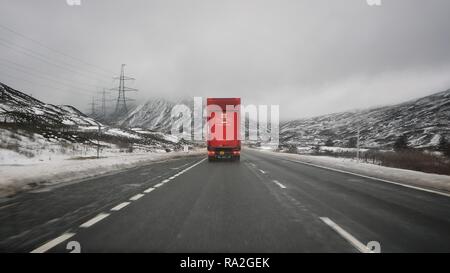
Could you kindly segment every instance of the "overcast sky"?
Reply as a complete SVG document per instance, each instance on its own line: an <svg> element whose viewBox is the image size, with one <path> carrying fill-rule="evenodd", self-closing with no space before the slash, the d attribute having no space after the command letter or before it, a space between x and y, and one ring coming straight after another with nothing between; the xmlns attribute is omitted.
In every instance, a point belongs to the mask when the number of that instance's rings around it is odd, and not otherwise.
<svg viewBox="0 0 450 273"><path fill-rule="evenodd" d="M207 0L202 1L186 0L81 0L82 6L68 6L65 0L0 0L0 80L47 102L58 104L72 104L84 110L93 95L103 87L111 88L113 73L118 74L122 63L127 63L126 73L138 79L132 86L140 89L139 93L131 95L141 101L147 98L165 96L172 98L197 96L210 97L242 97L244 103L279 104L282 118L304 117L346 110L396 103L450 88L450 0L382 0L382 6L369 6L365 0L293 0L289 1Z"/></svg>

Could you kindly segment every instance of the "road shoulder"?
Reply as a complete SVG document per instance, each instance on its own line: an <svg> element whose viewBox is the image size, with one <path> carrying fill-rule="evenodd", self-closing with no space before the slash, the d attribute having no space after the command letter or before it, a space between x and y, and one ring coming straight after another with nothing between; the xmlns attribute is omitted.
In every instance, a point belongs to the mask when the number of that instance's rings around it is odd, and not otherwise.
<svg viewBox="0 0 450 273"><path fill-rule="evenodd" d="M252 149L284 159L323 168L370 178L384 182L406 186L412 188L416 188L438 193L445 195L450 197L450 176L444 175L425 173L417 171L407 170L387 167L366 163L359 163L355 160L342 158L338 158L323 156L317 156L305 155L282 153L264 150Z"/></svg>

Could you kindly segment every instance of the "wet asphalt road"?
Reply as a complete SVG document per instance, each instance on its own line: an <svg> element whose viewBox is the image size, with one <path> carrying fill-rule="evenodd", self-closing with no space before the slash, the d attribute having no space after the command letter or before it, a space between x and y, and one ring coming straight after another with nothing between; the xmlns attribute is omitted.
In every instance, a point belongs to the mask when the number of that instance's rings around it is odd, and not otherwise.
<svg viewBox="0 0 450 273"><path fill-rule="evenodd" d="M379 242L382 252L450 252L450 197L403 187L353 175L336 172L294 162L280 155L247 149L243 151L240 162L209 162L199 155L161 162L88 180L33 192L24 193L0 204L0 252L67 252L67 242L74 241L80 244L82 252L326 252L367 252L366 244L371 241Z"/></svg>

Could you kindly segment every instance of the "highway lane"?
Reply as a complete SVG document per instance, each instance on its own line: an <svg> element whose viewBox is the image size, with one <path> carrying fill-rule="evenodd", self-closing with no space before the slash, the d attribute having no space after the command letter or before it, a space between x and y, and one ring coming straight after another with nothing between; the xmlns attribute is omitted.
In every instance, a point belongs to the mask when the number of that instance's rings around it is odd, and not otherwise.
<svg viewBox="0 0 450 273"><path fill-rule="evenodd" d="M370 179L323 169L298 163L272 153L261 153L249 150L246 157L252 162L265 171L270 180L278 179L286 188L283 192L286 198L299 202L311 212L318 216L327 216L362 242L377 241L381 243L382 250L386 252L450 252L450 198L445 196L382 182Z"/></svg>
<svg viewBox="0 0 450 273"><path fill-rule="evenodd" d="M237 252L300 252L304 251L325 252L356 252L353 248L317 218L292 206L278 195L279 188L271 184L255 169L249 167L244 156L243 162L219 162L209 163L205 160L190 170L158 188L142 198L87 229L80 229L71 240L79 241L85 252ZM57 252L64 251L64 245L52 250Z"/></svg>
<svg viewBox="0 0 450 273"><path fill-rule="evenodd" d="M200 158L198 156L171 159L139 167L115 172L89 179L47 187L19 194L0 203L0 252L28 252L39 244L55 237L76 225L87 217L90 217L119 202L127 196L136 194L149 185L157 184L160 178L169 176L175 173L180 169Z"/></svg>
<svg viewBox="0 0 450 273"><path fill-rule="evenodd" d="M67 252L66 245L69 241L80 242L82 252L359 252L369 250L364 246L370 241L380 242L382 252L450 252L450 198L439 195L293 162L280 155L247 149L242 152L241 162L208 162L201 157L193 157L160 163L55 189L49 192L30 193L14 201L20 204L0 210L0 219L7 219L7 228L1 227L2 251ZM32 213L38 205L46 207L45 219L37 220L38 216ZM14 218L7 215L13 208L18 218L14 227ZM31 218L25 227L22 222L27 217ZM27 215L20 211L27 208L31 211ZM12 236L20 231L21 236ZM53 225L52 219L57 219ZM51 224L37 224L43 222Z"/></svg>

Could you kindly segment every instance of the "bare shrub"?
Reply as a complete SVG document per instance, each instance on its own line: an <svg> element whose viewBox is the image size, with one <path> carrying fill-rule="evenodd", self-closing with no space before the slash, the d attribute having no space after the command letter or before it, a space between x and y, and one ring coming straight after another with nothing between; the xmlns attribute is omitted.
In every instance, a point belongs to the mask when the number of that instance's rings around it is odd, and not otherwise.
<svg viewBox="0 0 450 273"><path fill-rule="evenodd" d="M450 175L450 161L449 159L439 155L431 153L427 153L420 150L408 149L410 150L394 151L387 151L369 150L365 152L360 152L360 162L375 164L389 167L412 170L431 173ZM356 155L355 152L350 152L346 151L342 152L329 152L319 154L324 155L343 158L349 158L356 159Z"/></svg>
<svg viewBox="0 0 450 273"><path fill-rule="evenodd" d="M407 169L431 173L450 175L450 161L440 156L431 154L425 153L421 151L413 150L406 151L396 152L391 152L383 153L380 157L381 165L391 167Z"/></svg>

